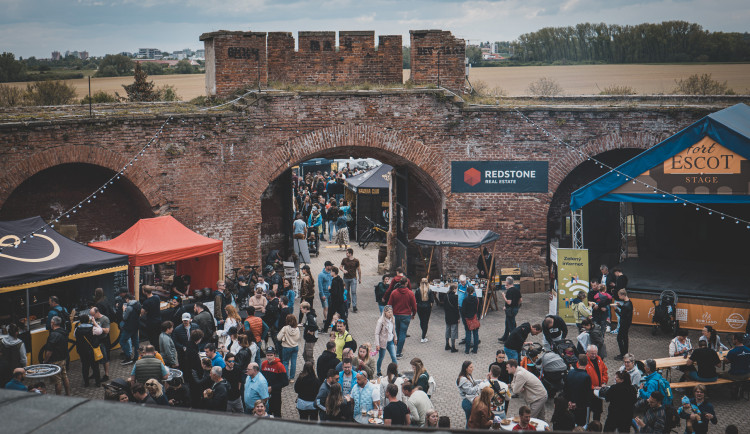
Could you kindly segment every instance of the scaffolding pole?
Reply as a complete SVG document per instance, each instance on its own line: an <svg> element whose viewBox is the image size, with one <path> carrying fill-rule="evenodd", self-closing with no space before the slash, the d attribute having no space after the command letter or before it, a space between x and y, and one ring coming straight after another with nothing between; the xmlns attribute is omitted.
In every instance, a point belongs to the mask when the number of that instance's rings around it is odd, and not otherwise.
<svg viewBox="0 0 750 434"><path fill-rule="evenodd" d="M582 208L575 211L571 211L572 225L573 248L578 249L583 249L584 247L583 231L582 218Z"/></svg>

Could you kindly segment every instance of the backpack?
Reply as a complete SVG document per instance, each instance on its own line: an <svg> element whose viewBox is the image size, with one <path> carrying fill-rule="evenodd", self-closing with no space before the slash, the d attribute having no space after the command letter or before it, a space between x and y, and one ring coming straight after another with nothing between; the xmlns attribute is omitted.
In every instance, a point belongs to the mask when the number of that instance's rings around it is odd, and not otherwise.
<svg viewBox="0 0 750 434"><path fill-rule="evenodd" d="M670 385L667 380L660 376L658 380L658 389L660 393L664 396L663 405L667 406L671 406L673 400L673 396L672 394Z"/></svg>
<svg viewBox="0 0 750 434"><path fill-rule="evenodd" d="M71 326L70 315L66 308L58 305L53 310L57 310L57 316L61 318L62 322L60 327L69 332L71 331Z"/></svg>
<svg viewBox="0 0 750 434"><path fill-rule="evenodd" d="M664 432L669 433L674 429L680 426L680 417L677 410L674 406L670 405L664 405L665 415L665 423Z"/></svg>
<svg viewBox="0 0 750 434"><path fill-rule="evenodd" d="M351 341L346 341L347 336L351 337L351 335L347 332L344 338L345 343L343 349L347 348L351 349L356 355L356 353L358 349L357 341L352 337Z"/></svg>

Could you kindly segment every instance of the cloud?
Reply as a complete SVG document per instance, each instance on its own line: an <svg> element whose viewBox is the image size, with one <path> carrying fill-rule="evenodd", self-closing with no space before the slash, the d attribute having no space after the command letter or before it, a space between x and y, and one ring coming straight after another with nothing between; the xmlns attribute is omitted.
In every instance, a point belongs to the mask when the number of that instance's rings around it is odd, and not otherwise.
<svg viewBox="0 0 750 434"><path fill-rule="evenodd" d="M3 49L24 56L48 57L52 50L87 50L93 55L130 51L147 46L167 50L202 47L197 37L202 33L217 30L289 31L295 33L301 30L373 30L378 34L402 34L405 43L409 44L409 30L431 28L450 30L459 37L472 41L513 40L522 34L535 31L543 27L566 26L589 22L627 25L668 20L682 20L699 23L709 31L747 31L747 24L750 20L750 4L745 0L603 0L414 0L408 1L388 0L54 0L3 0L3 13L0 17L0 35L3 41Z"/></svg>

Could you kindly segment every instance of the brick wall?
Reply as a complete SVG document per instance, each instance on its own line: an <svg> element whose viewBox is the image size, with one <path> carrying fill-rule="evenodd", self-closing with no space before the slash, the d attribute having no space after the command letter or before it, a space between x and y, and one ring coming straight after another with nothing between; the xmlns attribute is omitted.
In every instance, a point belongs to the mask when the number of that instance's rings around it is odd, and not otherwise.
<svg viewBox="0 0 750 434"><path fill-rule="evenodd" d="M410 30L411 48L411 80L416 84L438 84L459 94L464 89L465 79L465 41L454 37L449 31L433 30Z"/></svg>
<svg viewBox="0 0 750 434"><path fill-rule="evenodd" d="M239 32L219 31L200 35L200 40L204 42L206 61L206 95L213 95L226 96L238 89L250 86L263 86L267 85L268 76L267 71L266 32Z"/></svg>
<svg viewBox="0 0 750 434"><path fill-rule="evenodd" d="M309 158L347 154L374 157L393 166L408 166L411 184L422 189L409 193L415 198L409 211L417 214L410 222L442 222L442 209L447 210L450 228L491 229L501 234L497 255L503 265L540 266L546 258L547 218L552 197L568 174L583 162L579 154L561 147L509 109L464 107L454 103L435 90L281 93L267 97L239 112L175 114L158 140L124 175L142 195L156 215L170 213L188 227L205 235L224 239L228 266L258 263L263 254L262 238L278 243L278 227L262 215L261 201L270 184L294 165ZM3 215L23 216L38 212L27 202L8 201L10 196L25 180L45 169L68 163L86 163L117 171L160 127L167 116L127 116L0 124L0 209ZM649 105L620 107L530 107L523 110L527 116L591 155L618 149L649 147L726 104L667 108ZM450 160L541 160L550 162L548 193L514 194L463 194L450 192ZM445 249L442 261L448 272L475 268L477 251L462 249ZM76 198L64 196L62 206L72 206ZM106 219L106 215L93 214L90 219ZM78 216L71 218L71 224L82 224ZM112 234L125 229L111 227ZM412 225L410 233L421 229Z"/></svg>
<svg viewBox="0 0 750 434"><path fill-rule="evenodd" d="M295 42L291 33L281 32L261 33L220 31L201 35L200 40L204 41L206 52L206 88L209 95L227 96L237 89L251 85L257 85L259 71L261 86L271 82L315 84L402 83L402 39L400 35L380 36L376 48L374 31L340 31L339 36L339 46L336 46L336 32L299 32L298 39L299 50L295 51Z"/></svg>

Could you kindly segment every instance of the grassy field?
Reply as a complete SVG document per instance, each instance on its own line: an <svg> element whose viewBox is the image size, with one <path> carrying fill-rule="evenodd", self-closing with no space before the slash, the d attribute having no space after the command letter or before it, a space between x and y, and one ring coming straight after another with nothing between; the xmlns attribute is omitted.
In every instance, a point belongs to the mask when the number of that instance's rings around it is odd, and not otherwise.
<svg viewBox="0 0 750 434"><path fill-rule="evenodd" d="M599 65L543 66L488 68L472 68L468 79L476 85L480 81L486 84L488 89L499 87L509 96L527 95L528 84L542 77L547 77L557 81L563 89L565 95L585 95L598 94L604 88L611 85L630 86L639 94L669 94L675 86L675 80L686 78L693 74L711 73L714 79L722 82L727 81L730 88L739 94L750 94L750 64L691 64L687 65ZM182 101L205 95L205 77L202 73L190 75L162 75L148 77L158 86L173 85ZM133 83L133 77L91 78L92 94L100 90L113 94L117 92L124 96L123 84ZM66 81L75 86L79 97L83 98L88 92L88 80L84 79ZM14 86L25 87L25 83L9 83ZM410 71L404 69L404 78L408 79Z"/></svg>

